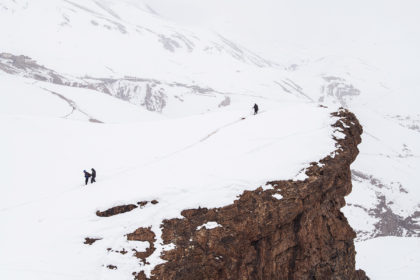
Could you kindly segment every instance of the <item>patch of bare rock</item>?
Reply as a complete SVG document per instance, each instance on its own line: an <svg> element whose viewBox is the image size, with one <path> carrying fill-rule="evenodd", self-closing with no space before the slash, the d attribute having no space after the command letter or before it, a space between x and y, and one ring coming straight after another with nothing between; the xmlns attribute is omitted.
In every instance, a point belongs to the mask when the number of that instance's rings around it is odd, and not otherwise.
<svg viewBox="0 0 420 280"><path fill-rule="evenodd" d="M100 217L110 217L116 215L125 213L133 210L134 209L139 207L142 208L149 203L147 202L149 201L143 201L136 203L140 206L134 205L136 204L121 205L113 207L103 211L99 211L99 209L96 213L96 215ZM157 200L153 200L149 202L152 204L157 204L158 202Z"/></svg>
<svg viewBox="0 0 420 280"><path fill-rule="evenodd" d="M84 243L84 244L91 245L95 242L102 239L103 238L94 238L86 237Z"/></svg>

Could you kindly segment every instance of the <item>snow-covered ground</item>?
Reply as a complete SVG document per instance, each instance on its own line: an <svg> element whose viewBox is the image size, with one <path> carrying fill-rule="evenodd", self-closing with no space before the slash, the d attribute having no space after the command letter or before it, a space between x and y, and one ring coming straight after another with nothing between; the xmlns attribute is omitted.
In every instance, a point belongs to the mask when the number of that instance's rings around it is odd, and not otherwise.
<svg viewBox="0 0 420 280"><path fill-rule="evenodd" d="M145 244L129 244L119 237L141 225L153 225L156 232L158 223L164 216L175 216L185 207L222 205L228 203L245 188L253 188L271 179L292 178L310 161L321 158L333 150L329 114L340 106L347 107L356 114L364 128L360 153L353 165L353 191L346 199L348 205L342 210L357 233L358 266L374 279L394 279L399 272L406 279L418 279L418 271L395 265L389 274L380 271L382 261L375 262L379 249L384 260L401 260L412 247L420 250L417 239L420 235L420 191L417 178L420 167L420 121L417 73L419 39L417 33L419 4L410 0L398 2L398 10L392 1L353 2L344 4L328 0L295 4L273 1L208 1L199 7L190 0L163 1L129 0L42 0L0 0L0 171L2 179L0 213L0 278L13 279L68 279L124 279L128 272L138 271L138 264L127 256L105 251L107 246L144 249ZM99 218L93 213L118 204L157 199L159 203L115 217ZM92 167L98 170L98 183L83 189L81 171ZM90 246L81 243L86 236L104 238ZM259 104L263 114L250 116L253 103ZM127 269L110 270L101 266L111 262ZM246 46L258 49L263 57L237 43L236 39ZM420 263L418 255L413 254L413 263Z"/></svg>
<svg viewBox="0 0 420 280"><path fill-rule="evenodd" d="M159 256L164 248L160 245L159 226L164 218L180 217L181 210L196 207L213 207L227 205L246 189L254 189L269 180L295 178L311 161L316 161L334 151L333 129L330 125L337 120L331 117L329 110L310 104L289 104L254 116L245 111L224 111L175 119L136 122L128 124L104 124L42 116L24 115L2 115L1 126L3 136L1 140L2 170L6 170L2 180L0 219L3 226L0 235L1 248L0 275L1 279L23 279L31 275L37 279L130 279L132 272L143 269L147 272L160 261ZM151 264L141 268L133 256L107 251L107 248L131 250L145 250L143 242L127 241L125 235L142 226L151 226L158 238L155 245L158 250L148 259ZM119 205L155 200L160 203L109 218L96 217L95 212ZM98 174L97 183L84 187L82 169L96 168ZM83 244L85 237L102 238L91 246ZM119 268L113 271L105 267L111 263Z"/></svg>
<svg viewBox="0 0 420 280"><path fill-rule="evenodd" d="M371 279L394 279L415 280L420 279L420 250L420 239L412 237L393 237L381 237L362 242L356 243L357 254L356 259L358 268L364 269ZM394 254L389 254L390 250Z"/></svg>

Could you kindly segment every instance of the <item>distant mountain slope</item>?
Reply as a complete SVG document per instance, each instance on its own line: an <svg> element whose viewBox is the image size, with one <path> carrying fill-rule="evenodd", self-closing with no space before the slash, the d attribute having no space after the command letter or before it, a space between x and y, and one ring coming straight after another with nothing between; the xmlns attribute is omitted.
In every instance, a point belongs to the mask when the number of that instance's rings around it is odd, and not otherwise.
<svg viewBox="0 0 420 280"><path fill-rule="evenodd" d="M201 113L211 109L216 109L230 104L230 99L229 94L224 94L207 87L204 88L194 84L184 84L177 82L169 82L143 78L127 77L119 79L111 78L86 78L88 77L76 78L69 75L58 73L39 64L27 56L18 56L7 53L0 53L0 70L8 74L28 78L37 81L77 88L95 90L118 98L127 101L150 111L163 113L166 115L187 115L193 113Z"/></svg>
<svg viewBox="0 0 420 280"><path fill-rule="evenodd" d="M110 123L133 122L164 119L161 115L133 105L108 95L103 94L94 90L57 85L45 82L24 78L14 76L0 72L0 116L7 116L11 115L22 116L50 117L68 119L88 121L100 123Z"/></svg>
<svg viewBox="0 0 420 280"><path fill-rule="evenodd" d="M241 64L259 67L269 67L275 64L235 44L222 36L201 31L192 31L165 20L151 12L141 1L123 1L109 0L105 1L57 0L48 0L36 2L26 0L2 1L0 33L8 38L2 45L3 51L26 55L57 71L80 76L85 74L93 76L139 76L153 78L177 77L179 81L184 73L175 71L182 69L190 73L201 72L206 69L215 70L221 66L234 68Z"/></svg>

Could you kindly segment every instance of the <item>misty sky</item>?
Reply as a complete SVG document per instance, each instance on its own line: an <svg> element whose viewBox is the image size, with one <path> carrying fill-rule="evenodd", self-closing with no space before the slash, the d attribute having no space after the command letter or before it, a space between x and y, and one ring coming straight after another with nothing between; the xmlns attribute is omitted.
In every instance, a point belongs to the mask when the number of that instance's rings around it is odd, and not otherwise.
<svg viewBox="0 0 420 280"><path fill-rule="evenodd" d="M309 57L331 55L340 55L359 58L378 67L383 71L393 76L397 82L410 83L411 87L416 86L419 75L417 69L420 64L420 0L355 0L351 1L337 0L295 0L291 1L275 0L146 0L152 8L162 16L186 25L203 27L222 34L268 58L284 63L288 63Z"/></svg>

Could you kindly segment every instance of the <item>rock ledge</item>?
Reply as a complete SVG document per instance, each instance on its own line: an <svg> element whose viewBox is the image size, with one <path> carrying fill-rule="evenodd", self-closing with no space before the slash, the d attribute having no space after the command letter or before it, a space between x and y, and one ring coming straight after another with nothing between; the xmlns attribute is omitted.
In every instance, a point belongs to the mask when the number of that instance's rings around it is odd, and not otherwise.
<svg viewBox="0 0 420 280"><path fill-rule="evenodd" d="M181 214L185 218L165 220L162 225L162 237L164 244L175 244L174 250L166 251L161 258L168 262L156 266L150 279L158 280L171 279L189 280L198 279L214 280L227 279L321 279L364 280L368 278L363 271L355 269L355 249L353 241L356 235L340 210L345 204L344 197L350 193L352 188L350 166L358 154L357 146L361 141L362 128L355 116L347 110L340 110L332 115L340 119L333 125L346 136L341 139L335 139L337 148L334 154L326 157L318 163L312 163L306 171L308 178L303 181L279 181L267 182L274 188L259 188L253 191L246 191L230 205L224 207L210 209L204 208L184 210ZM148 279L144 273L134 273L136 279ZM201 226L210 222L220 226L210 228Z"/></svg>

